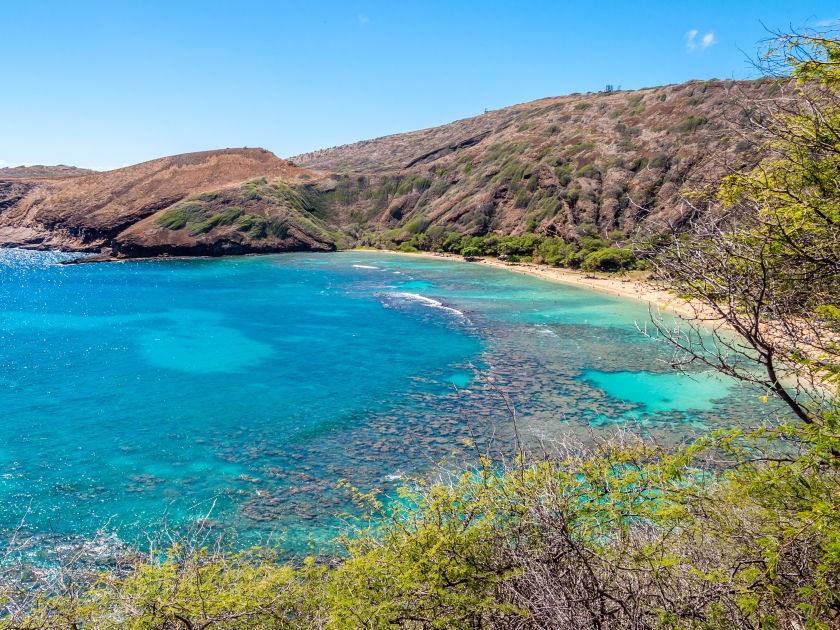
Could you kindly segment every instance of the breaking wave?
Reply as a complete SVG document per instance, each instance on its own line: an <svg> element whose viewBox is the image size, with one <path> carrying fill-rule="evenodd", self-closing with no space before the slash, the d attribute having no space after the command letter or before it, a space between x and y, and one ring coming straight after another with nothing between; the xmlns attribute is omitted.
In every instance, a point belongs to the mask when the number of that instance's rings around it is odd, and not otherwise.
<svg viewBox="0 0 840 630"><path fill-rule="evenodd" d="M405 301L412 302L431 308L435 308L456 314L460 316L465 314L461 311L447 306L437 300L413 293L403 292L394 292L392 293L380 293L374 294L378 297L383 297L393 299L401 299Z"/></svg>

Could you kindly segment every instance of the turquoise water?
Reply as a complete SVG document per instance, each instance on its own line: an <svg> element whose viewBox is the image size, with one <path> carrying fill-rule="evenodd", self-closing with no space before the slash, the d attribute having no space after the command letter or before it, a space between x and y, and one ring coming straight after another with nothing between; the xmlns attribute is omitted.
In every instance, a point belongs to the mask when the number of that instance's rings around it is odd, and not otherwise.
<svg viewBox="0 0 840 630"><path fill-rule="evenodd" d="M0 528L13 528L23 517L32 533L85 534L105 525L127 538L165 518L175 524L200 518L246 536L286 530L291 548L310 537L327 539L341 523L334 515L353 508L337 482L346 478L362 489L389 489L403 477L446 459L457 462L472 455L466 439L475 435L483 452L510 453L511 424L499 392L507 392L516 408L525 438L531 444L633 421L664 439L679 441L699 430L756 415L756 395L702 374L693 379L673 374L666 364L669 350L640 336L634 322L648 321L647 309L637 302L478 265L369 252L59 266L64 254L0 250Z"/></svg>

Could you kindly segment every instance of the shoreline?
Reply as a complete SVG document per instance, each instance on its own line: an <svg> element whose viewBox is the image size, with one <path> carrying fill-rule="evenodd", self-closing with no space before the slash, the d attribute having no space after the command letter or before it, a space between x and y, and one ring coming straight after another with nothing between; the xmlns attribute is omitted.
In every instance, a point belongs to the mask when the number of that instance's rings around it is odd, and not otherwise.
<svg viewBox="0 0 840 630"><path fill-rule="evenodd" d="M344 252L369 252L448 260L468 264L481 264L515 273L520 273L548 280L595 290L628 299L644 301L662 311L669 310L679 316L722 324L718 319L698 317L698 310L665 290L655 288L639 278L632 278L625 280L610 276L588 275L572 270L528 263L507 264L494 258L484 257L471 262L465 261L460 255L445 253L419 252L413 253L374 249L349 249Z"/></svg>
<svg viewBox="0 0 840 630"><path fill-rule="evenodd" d="M694 307L665 290L658 289L642 279L637 275L622 279L602 273L594 272L586 275L579 271L540 264L528 263L518 263L508 264L493 257L483 257L470 261L465 261L461 255L441 252L404 252L371 248L354 248L321 253L358 252L367 252L436 259L440 259L467 264L481 264L514 273L520 273L547 280L577 286L628 299L643 301L661 311L669 310L676 315L730 328L717 317L702 317L703 309L698 306ZM67 265L94 263L175 260L202 258L217 258L213 256L163 256L117 259L105 254L96 254L63 261L58 264ZM245 257L289 253L308 253L304 252L254 252L239 255Z"/></svg>

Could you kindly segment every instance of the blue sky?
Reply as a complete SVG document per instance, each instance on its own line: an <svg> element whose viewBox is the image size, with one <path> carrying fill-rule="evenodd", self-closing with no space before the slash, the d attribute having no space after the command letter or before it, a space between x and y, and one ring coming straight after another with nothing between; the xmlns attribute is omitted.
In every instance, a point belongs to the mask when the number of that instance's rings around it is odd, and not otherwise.
<svg viewBox="0 0 840 630"><path fill-rule="evenodd" d="M746 57L766 30L836 20L840 15L837 2L776 0L632 2L603 0L444 2L211 1L75 2L0 0L0 166L26 163L67 164L105 169L177 153L238 146L262 146L281 156L442 124L492 109L554 95L601 90L607 83L629 89L700 79L751 76Z"/></svg>

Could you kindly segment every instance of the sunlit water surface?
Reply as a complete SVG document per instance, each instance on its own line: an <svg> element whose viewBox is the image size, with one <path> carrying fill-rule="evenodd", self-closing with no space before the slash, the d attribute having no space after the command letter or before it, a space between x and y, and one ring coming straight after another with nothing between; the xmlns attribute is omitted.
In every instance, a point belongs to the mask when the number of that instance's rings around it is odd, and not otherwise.
<svg viewBox="0 0 840 630"><path fill-rule="evenodd" d="M346 492L335 485L345 478L361 489L392 488L401 478L445 459L457 463L472 455L466 439L474 435L483 450L510 454L511 421L498 391L510 394L526 441L533 446L572 433L584 436L630 420L664 440L679 441L698 431L757 415L756 395L705 374L692 378L675 374L667 365L668 349L639 335L635 323L649 320L647 307L638 302L473 264L368 252L59 266L64 254L0 250L0 525L8 531L24 518L26 532L86 535L105 524L126 539L166 518L176 524L200 518L245 538L285 531L289 549L300 548L306 539L328 540L341 522L335 515L353 509Z"/></svg>

